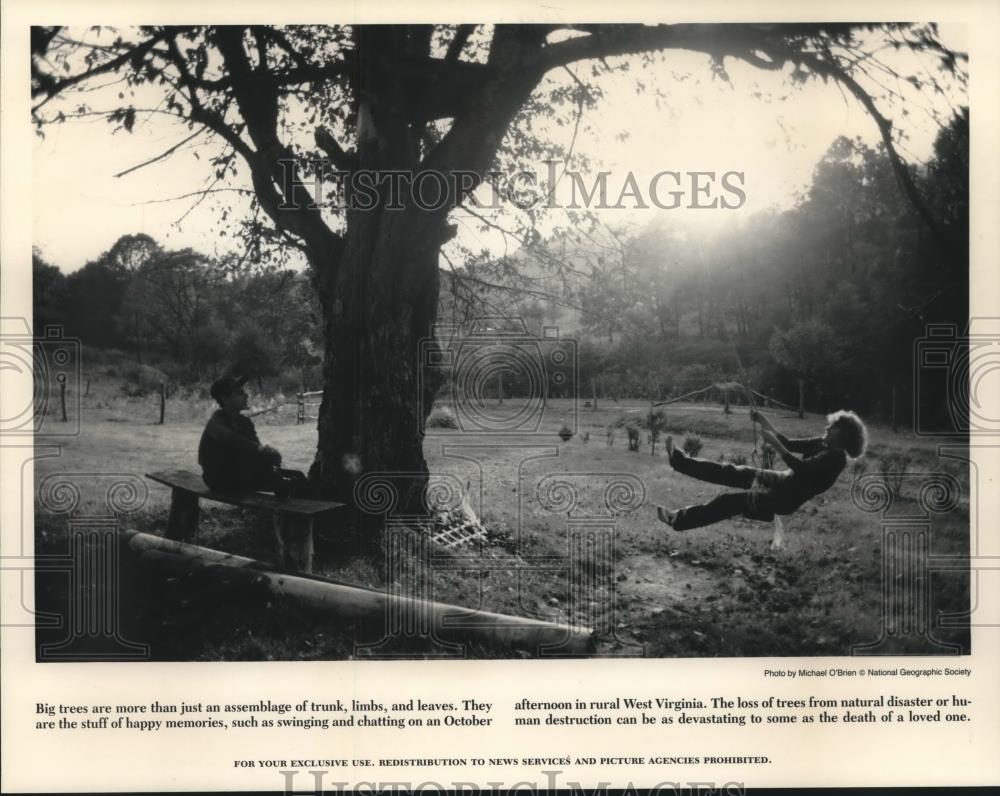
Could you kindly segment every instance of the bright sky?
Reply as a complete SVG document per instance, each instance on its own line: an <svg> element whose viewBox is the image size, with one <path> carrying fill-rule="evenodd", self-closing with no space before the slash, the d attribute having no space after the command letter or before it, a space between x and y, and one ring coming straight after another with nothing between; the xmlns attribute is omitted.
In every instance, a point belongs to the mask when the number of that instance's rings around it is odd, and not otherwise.
<svg viewBox="0 0 1000 796"><path fill-rule="evenodd" d="M834 86L811 81L805 88L792 90L783 76L727 61L733 85L711 79L705 55L671 51L663 64L601 77L605 97L596 109L586 112L575 146L610 171L609 194L616 197L628 172L635 174L640 189L646 194L650 177L660 171L744 171L747 202L738 210L608 210L603 214L610 225L640 225L664 215L695 230L733 222L768 207L787 208L808 185L815 164L837 135L857 136L874 145L878 138L874 123L858 104ZM98 256L123 234L145 232L171 248L192 247L210 254L232 250L235 242L214 232L215 208L209 200L191 210L192 200L162 201L198 190L209 171L207 155L215 147L196 141L161 162L120 177L113 176L153 157L191 134L185 127L155 118L138 122L134 132L111 135L107 122L71 122L46 128L34 151L33 239L48 260L70 272ZM928 158L937 128L915 102L906 118L890 113L910 136L901 154L910 159ZM462 223L459 240L472 249L503 247L499 236L481 233ZM952 47L964 49L963 28L942 28L942 38ZM92 107L114 107L116 88L102 103L100 91L87 96ZM652 91L635 92L639 80L658 86L667 97L659 100ZM571 124L552 133L569 140ZM956 106L966 101L961 96L948 98ZM554 80L571 80L565 73L555 73ZM593 174L582 176L589 186Z"/></svg>

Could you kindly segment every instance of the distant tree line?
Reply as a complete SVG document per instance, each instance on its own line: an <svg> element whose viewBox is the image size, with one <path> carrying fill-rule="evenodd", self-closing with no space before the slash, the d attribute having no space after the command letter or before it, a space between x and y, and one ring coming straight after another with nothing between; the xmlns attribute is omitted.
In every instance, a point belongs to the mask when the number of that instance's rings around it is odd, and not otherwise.
<svg viewBox="0 0 1000 796"><path fill-rule="evenodd" d="M760 213L723 233L704 237L678 224L658 222L634 234L594 228L572 236L573 253L566 253L566 239L548 245L545 258L561 245L564 270L577 273L560 297L544 298L477 289L485 303L524 317L535 331L555 322L577 339L580 357L577 379L581 396L663 398L722 381L749 381L754 389L796 406L801 379L808 408L820 411L846 405L873 416L908 421L912 403L914 342L923 336L928 323L954 323L964 333L968 320L968 112L965 108L938 134L930 161L910 172L934 225L903 195L884 149L842 137L835 140L816 167L810 187L791 210ZM453 278L458 288L444 294L440 317L449 318L466 305L469 288Z"/></svg>
<svg viewBox="0 0 1000 796"><path fill-rule="evenodd" d="M533 336L554 323L575 340L579 362L560 365L559 384L546 384L548 394L651 399L664 398L723 381L741 381L786 403L797 404L800 380L811 410L850 406L871 416L907 420L912 403L914 344L929 323L953 323L962 331L968 322L968 109L938 134L931 160L911 173L937 229L902 195L884 150L839 137L816 166L810 187L790 211L759 213L736 228L705 238L681 226L651 225L637 233L576 236L571 273L549 299L536 290L502 289L500 276L485 282L471 265L450 270L437 317L462 325L479 315L519 317ZM315 367L322 359L319 307L306 275L278 268L249 270L232 256L214 260L190 249L168 250L147 235L126 235L95 260L69 275L33 253L35 329L58 323L89 347L122 349L139 364L170 362L181 379L199 380L231 367L263 379ZM475 388L479 397L527 395L539 386L515 366ZM545 257L533 264L539 274L550 268L556 243L548 240ZM517 268L532 268L530 255ZM571 356L573 347L555 345ZM540 357L549 360L551 343Z"/></svg>
<svg viewBox="0 0 1000 796"><path fill-rule="evenodd" d="M66 335L79 338L86 349L120 349L138 365L162 365L178 381L206 380L224 371L237 370L260 381L281 374L298 379L304 370L320 364L322 355L315 295L303 274L279 269L249 270L230 258L212 259L190 249L169 250L145 234L123 236L106 252L69 275L47 262L37 249L33 254L34 301L33 306L35 334L41 334L46 326L61 325Z"/></svg>

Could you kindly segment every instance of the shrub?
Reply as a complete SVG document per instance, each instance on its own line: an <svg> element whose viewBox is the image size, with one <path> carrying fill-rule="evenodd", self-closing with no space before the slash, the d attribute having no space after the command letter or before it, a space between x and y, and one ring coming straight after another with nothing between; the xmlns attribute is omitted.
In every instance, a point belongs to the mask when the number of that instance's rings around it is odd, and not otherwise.
<svg viewBox="0 0 1000 796"><path fill-rule="evenodd" d="M568 441L573 435L573 431L565 424L563 424L558 433L558 435L564 442L568 442Z"/></svg>
<svg viewBox="0 0 1000 796"><path fill-rule="evenodd" d="M877 459L877 468L887 486L891 489L896 497L901 497L906 473L910 470L912 459L912 454L900 452L884 455Z"/></svg>
<svg viewBox="0 0 1000 796"><path fill-rule="evenodd" d="M741 453L735 453L730 455L730 462L735 465L740 466L744 466L748 464L748 459L746 455Z"/></svg>
<svg viewBox="0 0 1000 796"><path fill-rule="evenodd" d="M682 448L686 454L693 457L697 456L701 451L703 447L703 443L701 437L694 433L688 433L685 437L682 446Z"/></svg>
<svg viewBox="0 0 1000 796"><path fill-rule="evenodd" d="M233 362L233 371L246 375L252 375L260 379L276 376L280 373L280 353L274 340L268 337L260 327L247 323L236 336L231 346L230 357Z"/></svg>
<svg viewBox="0 0 1000 796"><path fill-rule="evenodd" d="M160 389L161 384L170 381L162 370L151 366L134 364L125 367L122 372L123 383L120 388L128 397L140 397Z"/></svg>
<svg viewBox="0 0 1000 796"><path fill-rule="evenodd" d="M457 419L451 409L446 406L436 406L432 410L425 423L425 428L435 428L458 429Z"/></svg>
<svg viewBox="0 0 1000 796"><path fill-rule="evenodd" d="M106 349L96 348L88 348L84 364L87 368L104 369L107 374L113 376L126 367L132 358L122 350L110 348Z"/></svg>
<svg viewBox="0 0 1000 796"><path fill-rule="evenodd" d="M651 411L645 418L645 426L649 432L648 437L651 449L651 454L655 454L656 444L660 437L662 432L666 430L668 426L666 417L662 409L654 412Z"/></svg>

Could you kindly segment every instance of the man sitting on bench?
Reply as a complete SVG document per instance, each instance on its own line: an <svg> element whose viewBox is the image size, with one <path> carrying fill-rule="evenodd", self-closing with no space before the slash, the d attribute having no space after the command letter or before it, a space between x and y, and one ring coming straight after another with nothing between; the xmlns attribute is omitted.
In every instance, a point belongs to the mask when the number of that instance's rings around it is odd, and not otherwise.
<svg viewBox="0 0 1000 796"><path fill-rule="evenodd" d="M281 453L269 445L260 444L253 421L241 414L248 406L248 395L244 387L246 379L224 376L213 383L209 391L220 407L209 419L200 440L198 458L206 485L213 490L223 492L272 491L277 499L286 499L292 495L303 497L308 493L308 483L304 474L298 471L281 469Z"/></svg>

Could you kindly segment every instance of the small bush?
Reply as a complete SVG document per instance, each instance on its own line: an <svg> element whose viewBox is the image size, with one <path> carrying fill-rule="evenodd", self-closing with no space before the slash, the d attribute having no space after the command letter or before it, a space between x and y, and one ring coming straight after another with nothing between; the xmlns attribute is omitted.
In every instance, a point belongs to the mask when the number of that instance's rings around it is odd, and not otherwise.
<svg viewBox="0 0 1000 796"><path fill-rule="evenodd" d="M161 385L169 381L165 373L160 369L146 365L133 364L124 368L122 372L123 383L120 388L124 394L130 397L139 397L159 390Z"/></svg>
<svg viewBox="0 0 1000 796"><path fill-rule="evenodd" d="M568 426L564 424L559 430L558 435L563 441L563 442L567 442L574 434L572 430Z"/></svg>
<svg viewBox="0 0 1000 796"><path fill-rule="evenodd" d="M699 435L692 433L688 433L683 440L682 448L687 455L695 457L700 453L703 447L703 443L701 438Z"/></svg>
<svg viewBox="0 0 1000 796"><path fill-rule="evenodd" d="M912 461L912 454L904 452L882 455L877 461L877 469L883 480L897 497L901 497L904 484L905 476L910 470Z"/></svg>
<svg viewBox="0 0 1000 796"><path fill-rule="evenodd" d="M110 375L114 375L111 371L119 372L123 368L127 367L131 357L122 350L110 348L105 349L97 348L88 348L84 362L87 368L102 369Z"/></svg>
<svg viewBox="0 0 1000 796"><path fill-rule="evenodd" d="M746 455L741 453L735 453L730 455L730 463L739 466L744 466L748 464L748 459Z"/></svg>
<svg viewBox="0 0 1000 796"><path fill-rule="evenodd" d="M430 428L435 428L458 429L458 424L457 420L451 409L445 406L436 406L432 410L425 423L425 427Z"/></svg>

